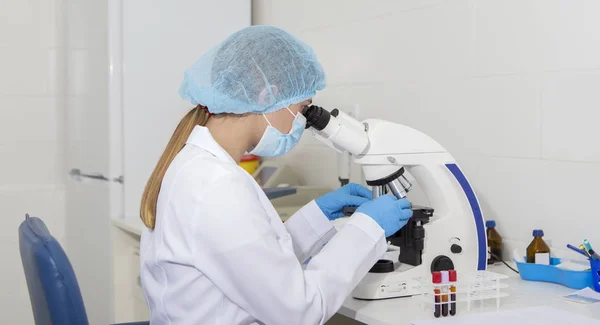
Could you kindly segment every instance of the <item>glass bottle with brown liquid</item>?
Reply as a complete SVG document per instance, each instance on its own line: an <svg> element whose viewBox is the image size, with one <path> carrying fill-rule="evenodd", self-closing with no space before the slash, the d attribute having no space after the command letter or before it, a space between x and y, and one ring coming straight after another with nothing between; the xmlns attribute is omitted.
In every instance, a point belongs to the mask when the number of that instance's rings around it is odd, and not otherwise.
<svg viewBox="0 0 600 325"><path fill-rule="evenodd" d="M503 248L502 238L496 230L495 228L496 224L494 220L487 220L486 223L487 230L486 231L487 239L488 259L487 264L492 264L498 261L502 261L502 246Z"/></svg>
<svg viewBox="0 0 600 325"><path fill-rule="evenodd" d="M539 264L550 265L550 249L543 239L544 233L542 229L533 230L533 234L534 238L530 244L527 248L526 253L526 259L527 263L532 263Z"/></svg>

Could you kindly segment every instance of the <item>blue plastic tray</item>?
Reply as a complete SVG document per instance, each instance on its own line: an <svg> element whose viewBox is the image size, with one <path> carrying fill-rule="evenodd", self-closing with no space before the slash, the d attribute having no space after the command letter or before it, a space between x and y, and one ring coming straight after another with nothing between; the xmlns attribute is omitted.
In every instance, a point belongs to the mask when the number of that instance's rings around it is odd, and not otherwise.
<svg viewBox="0 0 600 325"><path fill-rule="evenodd" d="M575 289L582 289L586 287L594 288L591 271L580 271L564 270L556 267L556 265L560 264L561 258L551 258L550 263L552 265L545 265L521 262L515 261L522 279L530 281L536 281L556 283Z"/></svg>

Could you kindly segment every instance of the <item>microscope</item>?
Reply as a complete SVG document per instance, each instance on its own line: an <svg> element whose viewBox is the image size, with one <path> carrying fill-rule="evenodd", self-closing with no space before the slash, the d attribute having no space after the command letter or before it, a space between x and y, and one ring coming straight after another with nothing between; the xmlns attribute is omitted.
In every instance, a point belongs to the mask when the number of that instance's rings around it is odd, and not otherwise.
<svg viewBox="0 0 600 325"><path fill-rule="evenodd" d="M314 137L339 152L351 153L354 162L361 166L367 183L372 189L374 199L381 195L392 194L398 198L405 198L413 186L411 179L420 186L430 207L412 206L413 216L401 230L386 239L399 251L397 260L383 259L378 261L353 291L352 296L358 299L374 300L416 295L420 293L417 278L430 278L432 271L456 270L460 275L487 268L487 241L482 212L476 196L472 187L454 159L440 144L425 134L407 126L377 119L368 119L362 122L335 108L330 112L314 105L303 108L303 114L307 120L306 128L312 131Z"/></svg>

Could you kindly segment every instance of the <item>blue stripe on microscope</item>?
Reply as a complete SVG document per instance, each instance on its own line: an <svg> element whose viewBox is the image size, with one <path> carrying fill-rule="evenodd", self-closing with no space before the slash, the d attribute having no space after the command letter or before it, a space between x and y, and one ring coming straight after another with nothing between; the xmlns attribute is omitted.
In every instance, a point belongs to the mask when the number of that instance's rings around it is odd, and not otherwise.
<svg viewBox="0 0 600 325"><path fill-rule="evenodd" d="M455 177L461 186L467 198L472 210L477 232L478 242L478 270L485 270L487 263L487 253L486 251L487 247L483 216L478 201L472 188L465 176L456 164L446 164L446 166Z"/></svg>

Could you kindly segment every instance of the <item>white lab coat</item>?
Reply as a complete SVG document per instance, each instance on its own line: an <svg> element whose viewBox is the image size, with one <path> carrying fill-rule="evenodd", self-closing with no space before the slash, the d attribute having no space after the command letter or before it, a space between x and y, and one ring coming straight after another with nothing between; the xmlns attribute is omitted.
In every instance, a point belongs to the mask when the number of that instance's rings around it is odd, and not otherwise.
<svg viewBox="0 0 600 325"><path fill-rule="evenodd" d="M322 324L336 313L352 290L386 250L384 231L368 216L356 212L338 233L313 201L292 216L284 225L271 204L255 180L244 170L215 142L207 128L197 126L191 135L186 145L172 163L163 180L157 206L157 219L154 231L144 230L141 242L141 281L151 314L151 325L172 324L232 325L237 324ZM313 253L317 253L303 267L302 263Z"/></svg>

